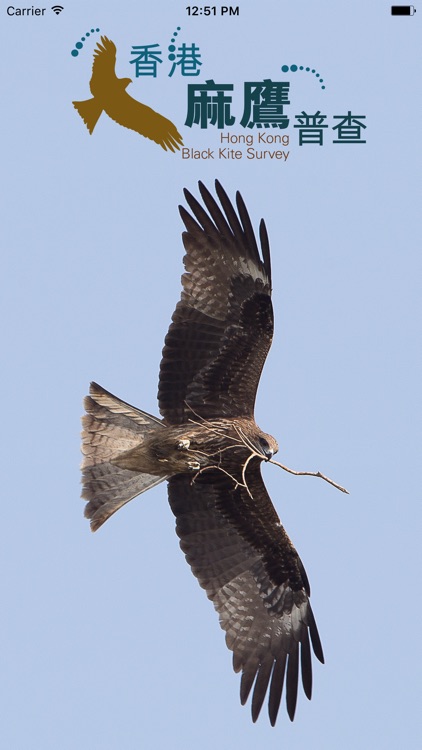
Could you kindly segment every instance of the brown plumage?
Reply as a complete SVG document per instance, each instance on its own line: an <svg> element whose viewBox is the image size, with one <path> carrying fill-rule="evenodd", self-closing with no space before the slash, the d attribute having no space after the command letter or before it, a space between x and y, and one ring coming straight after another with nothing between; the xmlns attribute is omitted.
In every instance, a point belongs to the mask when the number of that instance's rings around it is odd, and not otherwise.
<svg viewBox="0 0 422 750"><path fill-rule="evenodd" d="M263 220L260 225L261 257L245 205L238 192L236 196L237 212L218 181L215 186L222 210L203 184L198 183L204 207L186 190L185 196L191 212L179 207L186 229L182 237L186 251L182 296L176 307L166 339L160 369L158 397L162 421L128 405L93 383L85 404L87 414L83 419L83 497L88 500L85 512L94 531L123 504L150 487L167 478L170 507L175 515L180 544L192 571L218 611L228 647L232 650L234 671L241 671L241 702L245 703L253 686L252 717L255 722L269 688L268 706L270 721L275 724L284 684L288 713L293 721L296 706L300 661L304 692L309 699L312 691L311 643L317 659L323 661L322 649L309 600L310 590L305 570L272 505L260 473L260 463L271 458L278 448L275 438L261 431L254 421L254 403L261 372L271 344L273 328L269 242Z"/></svg>
<svg viewBox="0 0 422 750"><path fill-rule="evenodd" d="M116 45L104 35L94 52L94 58L90 83L90 88L93 98L80 102L74 101L73 105L84 121L90 133L92 133L99 118L103 111L112 119L120 125L133 130L161 145L163 149L178 150L183 142L182 138L174 124L169 120L149 107L134 99L126 91L127 86L133 81L129 78L118 79L115 73L116 55Z"/></svg>

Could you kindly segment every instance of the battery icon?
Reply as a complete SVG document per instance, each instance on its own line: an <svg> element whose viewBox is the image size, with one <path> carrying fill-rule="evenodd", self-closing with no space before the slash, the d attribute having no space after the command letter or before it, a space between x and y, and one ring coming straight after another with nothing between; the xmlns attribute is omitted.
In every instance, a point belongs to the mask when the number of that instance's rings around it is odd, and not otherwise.
<svg viewBox="0 0 422 750"><path fill-rule="evenodd" d="M408 5L410 6L391 6L391 15L396 16L413 16L416 11L416 10L413 5Z"/></svg>

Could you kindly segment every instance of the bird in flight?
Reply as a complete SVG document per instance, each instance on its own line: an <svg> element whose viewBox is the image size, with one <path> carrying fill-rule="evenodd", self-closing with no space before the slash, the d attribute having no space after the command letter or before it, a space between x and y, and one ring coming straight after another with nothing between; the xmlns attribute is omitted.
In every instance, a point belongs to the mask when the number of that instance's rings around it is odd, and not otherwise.
<svg viewBox="0 0 422 750"><path fill-rule="evenodd" d="M126 91L127 86L133 81L129 78L117 78L115 73L116 55L116 45L104 35L95 50L90 87L93 97L84 101L74 101L73 105L82 118L91 135L99 118L103 111L118 124L130 129L154 141L164 149L173 151L178 150L183 142L182 138L174 124L169 120L149 107L134 99Z"/></svg>
<svg viewBox="0 0 422 750"><path fill-rule="evenodd" d="M284 688L289 718L294 719L300 671L305 694L310 700L312 691L311 644L318 661L325 661L310 601L310 589L305 569L275 510L261 477L261 461L270 461L279 448L275 438L259 429L254 418L254 404L260 376L273 336L270 251L264 220L259 225L260 250L242 196L237 192L235 209L219 182L215 186L220 205L202 183L198 183L203 205L185 189L185 197L191 212L179 207L186 230L183 234L185 272L182 277L183 290L167 334L160 367L158 397L161 420L127 404L93 382L84 403L86 414L83 418L83 496L87 501L85 512L94 532L126 502L153 486L167 479L170 506L175 516L180 545L193 572L217 610L236 672L241 672L240 698L244 705L252 689L252 719L256 722L267 693L270 723L275 724Z"/></svg>

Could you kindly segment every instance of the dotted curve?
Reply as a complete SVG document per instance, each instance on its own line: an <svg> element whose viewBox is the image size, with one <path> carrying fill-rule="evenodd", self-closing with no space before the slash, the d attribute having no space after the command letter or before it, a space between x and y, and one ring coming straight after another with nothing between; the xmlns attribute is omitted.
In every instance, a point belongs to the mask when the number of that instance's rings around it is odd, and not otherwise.
<svg viewBox="0 0 422 750"><path fill-rule="evenodd" d="M315 69L312 69L308 67L300 66L294 64L289 66L287 65L282 65L281 70L285 73L289 71L294 72L301 71L310 72L315 75L318 79L322 89L326 89L325 85L321 85L324 83L324 79L321 78L319 73L317 73Z"/></svg>
<svg viewBox="0 0 422 750"><path fill-rule="evenodd" d="M172 62L176 60L176 55L174 54L176 49L176 47L174 43L179 31L181 30L181 27L177 27L176 31L174 33L173 31L173 36L171 39L171 43L168 48L169 53L168 58Z"/></svg>
<svg viewBox="0 0 422 750"><path fill-rule="evenodd" d="M86 40L86 38L91 36L91 34L97 33L101 30L99 28L93 29L92 27L92 29L84 34L86 35L82 37L80 41L76 43L74 48L71 52L72 57L76 57L79 55L79 51L84 47L83 42L87 41Z"/></svg>

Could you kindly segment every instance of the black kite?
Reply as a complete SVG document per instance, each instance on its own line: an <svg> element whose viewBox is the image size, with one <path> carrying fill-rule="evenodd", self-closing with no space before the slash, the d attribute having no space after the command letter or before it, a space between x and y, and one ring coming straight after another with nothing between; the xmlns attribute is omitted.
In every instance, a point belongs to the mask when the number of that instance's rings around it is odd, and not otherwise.
<svg viewBox="0 0 422 750"><path fill-rule="evenodd" d="M84 121L90 133L92 133L99 118L103 111L113 120L124 127L131 129L161 145L164 150L170 149L172 151L178 150L183 141L181 136L172 122L149 107L134 99L126 91L127 86L133 81L129 78L118 79L115 73L116 55L116 45L104 35L94 52L94 58L90 83L90 88L93 98L80 102L74 101L73 105Z"/></svg>
<svg viewBox="0 0 422 750"><path fill-rule="evenodd" d="M261 476L260 462L271 459L278 448L275 438L261 431L254 421L254 403L261 372L271 344L273 332L270 255L266 227L262 220L259 228L261 256L241 194L236 195L237 213L219 182L215 185L223 211L202 183L198 183L205 208L186 190L184 195L193 215L179 207L186 229L182 237L186 251L182 296L176 307L166 339L160 369L158 398L162 419L158 419L116 398L93 382L85 404L87 414L83 419L83 497L88 501L85 511L94 532L119 508L140 493L166 479L180 545L193 572L218 611L236 672L241 671L241 703L245 703L253 685L252 718L256 721L269 686L269 719L274 726L285 682L287 710L292 721L295 713L300 662L304 693L311 699L312 671L310 642L317 658L323 663L323 651L309 600L310 590L306 572L272 505Z"/></svg>

